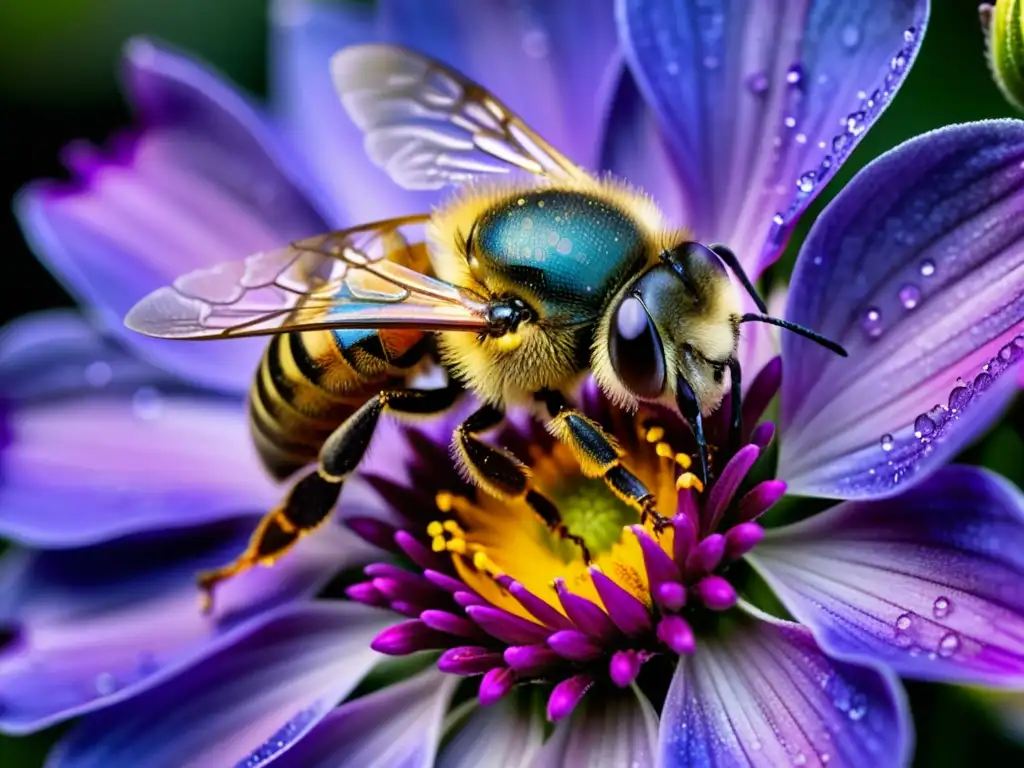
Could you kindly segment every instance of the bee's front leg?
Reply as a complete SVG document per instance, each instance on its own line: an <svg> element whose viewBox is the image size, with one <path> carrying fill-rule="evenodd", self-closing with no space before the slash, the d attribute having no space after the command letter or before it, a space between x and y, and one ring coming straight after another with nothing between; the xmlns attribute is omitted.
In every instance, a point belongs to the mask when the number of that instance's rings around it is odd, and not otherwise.
<svg viewBox="0 0 1024 768"><path fill-rule="evenodd" d="M639 512L642 522L651 519L659 531L671 522L654 510L655 497L639 478L621 463L622 451L611 436L606 433L602 427L572 407L561 393L545 390L537 393L536 397L546 408L550 417L547 427L549 432L571 450L579 463L582 472L586 477L602 478L616 495Z"/></svg>
<svg viewBox="0 0 1024 768"><path fill-rule="evenodd" d="M319 466L296 482L282 504L264 516L253 534L245 551L229 564L200 574L197 579L202 595L204 612L210 612L213 604L213 590L216 585L257 565L270 565L294 546L302 536L313 531L325 521L337 502L344 482L357 468L369 445L381 415L385 410L396 414L423 415L443 412L453 406L463 391L460 387L450 386L443 389L382 391L344 421L326 440L320 451Z"/></svg>
<svg viewBox="0 0 1024 768"><path fill-rule="evenodd" d="M462 467L476 485L490 495L500 499L522 499L544 522L557 535L574 543L580 548L584 562L589 564L591 560L590 552L582 538L574 535L567 529L555 504L531 486L529 471L515 456L508 452L490 445L478 439L479 435L501 424L505 416L504 411L491 405L485 405L469 416L454 432L453 444Z"/></svg>

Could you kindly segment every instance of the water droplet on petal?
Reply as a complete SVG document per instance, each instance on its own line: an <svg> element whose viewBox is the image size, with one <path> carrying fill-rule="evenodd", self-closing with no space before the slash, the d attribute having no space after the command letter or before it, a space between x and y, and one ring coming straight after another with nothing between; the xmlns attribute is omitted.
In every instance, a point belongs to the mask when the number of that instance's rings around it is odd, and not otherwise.
<svg viewBox="0 0 1024 768"><path fill-rule="evenodd" d="M103 672L95 676L94 685L96 691L99 696L107 696L113 693L117 690L118 686L116 679L110 672Z"/></svg>
<svg viewBox="0 0 1024 768"><path fill-rule="evenodd" d="M86 382L91 386L98 389L103 387L111 382L113 375L112 370L109 364L103 361L96 361L86 366L84 373Z"/></svg>
<svg viewBox="0 0 1024 768"><path fill-rule="evenodd" d="M795 127L796 123L795 118L791 116L787 116L784 120L784 124L789 128Z"/></svg>
<svg viewBox="0 0 1024 768"><path fill-rule="evenodd" d="M549 51L549 43L547 33L541 29L534 29L525 33L522 40L522 46L524 51L530 58L541 59L547 56Z"/></svg>
<svg viewBox="0 0 1024 768"><path fill-rule="evenodd" d="M900 302L905 309L911 310L917 307L921 298L921 291L916 285L908 283L901 287L898 294Z"/></svg>
<svg viewBox="0 0 1024 768"><path fill-rule="evenodd" d="M898 631L905 631L911 627L913 615L909 613L904 613L897 618L895 625Z"/></svg>
<svg viewBox="0 0 1024 768"><path fill-rule="evenodd" d="M929 260L926 260L921 263L920 268L920 274L925 277L929 277L935 275L936 267L933 261Z"/></svg>
<svg viewBox="0 0 1024 768"><path fill-rule="evenodd" d="M746 83L749 90L756 95L762 95L768 90L769 82L766 74L762 71L751 74L747 79Z"/></svg>
<svg viewBox="0 0 1024 768"><path fill-rule="evenodd" d="M820 753L819 757L822 763L825 764L829 762L832 756L828 753Z"/></svg>
<svg viewBox="0 0 1024 768"><path fill-rule="evenodd" d="M796 185L799 191L804 194L808 194L814 190L816 173L811 171L801 175L797 180Z"/></svg>
<svg viewBox="0 0 1024 768"><path fill-rule="evenodd" d="M852 699L850 709L847 714L850 720L857 721L861 720L868 713L868 705L866 696L861 693L856 693Z"/></svg>
<svg viewBox="0 0 1024 768"><path fill-rule="evenodd" d="M783 215L780 213L776 213L772 219L773 224L777 226L782 226L785 222Z"/></svg>
<svg viewBox="0 0 1024 768"><path fill-rule="evenodd" d="M933 615L938 619L943 619L947 617L951 610L951 603L948 598L941 596L933 602Z"/></svg>
<svg viewBox="0 0 1024 768"><path fill-rule="evenodd" d="M957 386L950 393L947 406L950 411L954 413L962 411L970 401L973 395L973 390L966 386Z"/></svg>
<svg viewBox="0 0 1024 768"><path fill-rule="evenodd" d="M883 435L880 442L882 450L888 452L894 449L894 439L892 435L887 433L888 434Z"/></svg>
<svg viewBox="0 0 1024 768"><path fill-rule="evenodd" d="M925 414L921 414L915 419L914 426L914 433L917 438L927 437L934 433L936 426L929 416Z"/></svg>
<svg viewBox="0 0 1024 768"><path fill-rule="evenodd" d="M938 650L938 654L943 658L948 658L955 654L960 647L960 638L956 633L950 632L943 636L939 643Z"/></svg>
<svg viewBox="0 0 1024 768"><path fill-rule="evenodd" d="M155 420L161 416L163 405L161 397L158 391L151 387L146 387L140 387L134 394L132 400L132 408L135 415L139 418L145 420Z"/></svg>
<svg viewBox="0 0 1024 768"><path fill-rule="evenodd" d="M846 125L848 132L854 136L858 136L864 132L867 128L866 121L866 114L862 111L857 111L848 115L846 119Z"/></svg>
<svg viewBox="0 0 1024 768"><path fill-rule="evenodd" d="M793 758L793 764L797 766L801 766L806 765L807 761L806 755L803 753L797 753Z"/></svg>
<svg viewBox="0 0 1024 768"><path fill-rule="evenodd" d="M844 46L849 49L854 49L860 42L861 36L859 28L853 24L848 24L841 30L841 40Z"/></svg>
<svg viewBox="0 0 1024 768"><path fill-rule="evenodd" d="M846 133L841 133L834 137L831 144L833 152L840 153L846 148L849 142L849 135Z"/></svg>
<svg viewBox="0 0 1024 768"><path fill-rule="evenodd" d="M799 63L794 63L788 70L786 74L786 80L789 85L798 85L802 82L804 75L804 71L802 65Z"/></svg>
<svg viewBox="0 0 1024 768"><path fill-rule="evenodd" d="M877 338L881 335L883 330L881 313L879 309L875 307L871 307L865 311L861 321L861 330L870 338Z"/></svg>
<svg viewBox="0 0 1024 768"><path fill-rule="evenodd" d="M912 26L906 29L903 34L903 38L906 43L912 43L916 40L917 36L917 32L916 27Z"/></svg>

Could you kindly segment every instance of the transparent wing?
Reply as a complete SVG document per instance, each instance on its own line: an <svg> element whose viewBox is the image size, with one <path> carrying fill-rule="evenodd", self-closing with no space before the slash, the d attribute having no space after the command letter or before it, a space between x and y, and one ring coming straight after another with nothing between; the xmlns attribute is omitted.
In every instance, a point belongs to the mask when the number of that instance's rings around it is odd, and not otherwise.
<svg viewBox="0 0 1024 768"><path fill-rule="evenodd" d="M386 171L395 182L408 189L432 189L461 184L476 177L509 173L517 169L553 179L588 179L587 174L552 147L485 89L442 64L405 49L386 45L362 45L344 49L333 56L331 63L334 84L350 117L365 134L365 146L371 160Z"/></svg>
<svg viewBox="0 0 1024 768"><path fill-rule="evenodd" d="M156 337L178 339L213 339L325 328L357 328L476 329L486 327L481 302L452 285L423 274L428 259L421 232L428 215L389 220L300 240L281 250L256 253L244 259L189 273L144 298L129 311L124 324L137 332ZM409 229L417 229L417 240L410 239Z"/></svg>

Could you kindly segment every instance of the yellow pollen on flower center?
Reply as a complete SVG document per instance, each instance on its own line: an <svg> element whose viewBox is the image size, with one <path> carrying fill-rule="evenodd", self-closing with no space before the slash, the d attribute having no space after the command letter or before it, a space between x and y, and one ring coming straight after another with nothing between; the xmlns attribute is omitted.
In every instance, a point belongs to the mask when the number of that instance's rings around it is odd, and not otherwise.
<svg viewBox="0 0 1024 768"><path fill-rule="evenodd" d="M525 618L533 618L496 580L507 575L560 611L554 580L563 579L569 590L602 605L577 545L551 531L522 499L499 500L479 491L475 500L443 492L436 496L437 509L447 517L430 523L427 529L433 551L449 553L461 579L472 589L498 607ZM558 442L548 449L530 446L533 486L556 505L567 530L585 541L597 568L647 605L651 598L642 552L629 527L639 524L639 513L616 496L602 480L584 477L570 451ZM693 479L686 486L701 491L700 480L688 472L691 457L676 452L664 439L665 431L660 427L641 428L634 443L626 446L626 462L654 494L658 513L668 518L676 513L676 474L680 468ZM643 526L671 555L673 534L671 529L655 533L652 521Z"/></svg>

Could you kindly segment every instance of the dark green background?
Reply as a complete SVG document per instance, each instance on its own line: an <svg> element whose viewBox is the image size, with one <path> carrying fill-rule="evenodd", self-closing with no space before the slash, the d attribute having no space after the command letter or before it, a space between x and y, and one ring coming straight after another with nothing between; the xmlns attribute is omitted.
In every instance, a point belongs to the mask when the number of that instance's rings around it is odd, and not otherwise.
<svg viewBox="0 0 1024 768"><path fill-rule="evenodd" d="M176 0L170 3L141 0L9 0L0 5L0 196L7 199L26 181L41 176L62 176L56 153L65 143L80 136L98 142L129 119L114 78L121 45L132 34L151 34L200 55L250 92L264 94L266 82L266 6L263 0ZM896 100L830 186L832 194L864 163L908 137L942 125L985 118L1015 116L991 81L985 64L976 0L933 0L933 17L920 58ZM914 684L910 687L918 734L917 766L1024 765L1024 751L1001 736L990 710L982 702L982 695L946 686ZM28 253L7 207L0 222L0 312L4 320L33 309L70 304L70 300ZM968 450L962 460L991 466L1023 486L1024 408L1020 403L984 441ZM0 767L40 766L46 749L56 734L48 733L20 740L0 739ZM826 194L803 220L801 235L831 195ZM793 248L775 273L783 276L792 264Z"/></svg>

